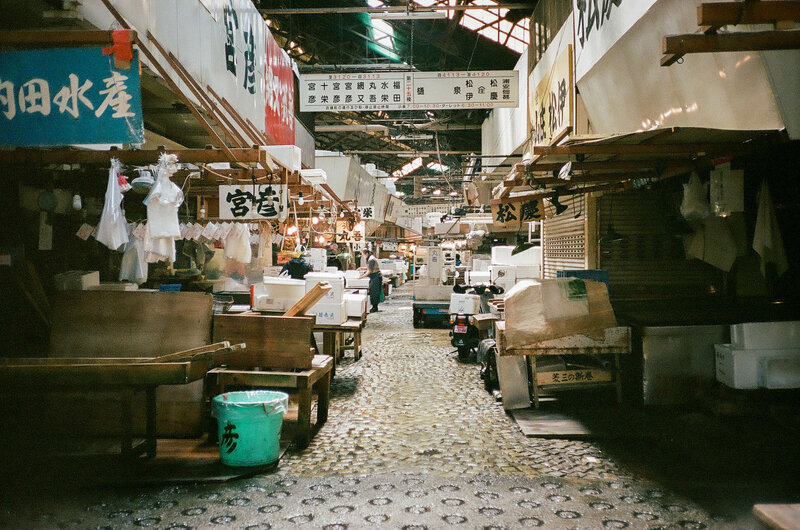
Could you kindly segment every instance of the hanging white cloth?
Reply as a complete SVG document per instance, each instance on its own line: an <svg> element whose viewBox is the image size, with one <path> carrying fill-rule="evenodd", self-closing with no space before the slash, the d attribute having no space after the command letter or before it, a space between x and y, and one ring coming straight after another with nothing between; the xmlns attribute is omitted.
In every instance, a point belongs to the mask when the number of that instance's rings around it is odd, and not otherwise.
<svg viewBox="0 0 800 530"><path fill-rule="evenodd" d="M178 217L178 210L184 199L183 193L179 187L169 179L177 170L177 155L162 154L159 159L159 164L157 170L157 178L148 195L143 201L147 208L147 214L151 237L156 238L180 237L180 229Z"/></svg>
<svg viewBox="0 0 800 530"><path fill-rule="evenodd" d="M119 281L127 280L140 285L146 282L148 277L148 265L143 241L137 237L132 233L137 224L133 223L129 226L129 242L126 244L120 267Z"/></svg>
<svg viewBox="0 0 800 530"><path fill-rule="evenodd" d="M165 261L174 262L176 257L175 244L175 238L152 238L150 235L150 223L148 221L143 239L143 245L147 263L155 263L161 261Z"/></svg>
<svg viewBox="0 0 800 530"><path fill-rule="evenodd" d="M224 253L225 257L245 264L250 264L252 257L252 251L250 243L250 234L248 224L237 223L233 228L225 241L225 246Z"/></svg>
<svg viewBox="0 0 800 530"><path fill-rule="evenodd" d="M760 255L762 262L761 266L762 274L766 275L766 263L775 263L778 276L782 275L788 268L788 263L779 226L777 220L766 179L763 180L759 196L759 204L754 234L753 249Z"/></svg>
<svg viewBox="0 0 800 530"><path fill-rule="evenodd" d="M116 159L111 159L111 165L109 173L104 205L97 231L96 240L111 249L116 250L129 241L128 234L128 228L124 213L121 207L123 197L118 178L121 163Z"/></svg>

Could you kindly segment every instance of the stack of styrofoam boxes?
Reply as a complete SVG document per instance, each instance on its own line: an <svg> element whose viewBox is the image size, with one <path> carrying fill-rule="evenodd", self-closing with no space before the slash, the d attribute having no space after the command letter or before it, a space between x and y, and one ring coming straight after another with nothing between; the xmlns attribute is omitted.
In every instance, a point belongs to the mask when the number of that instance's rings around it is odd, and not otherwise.
<svg viewBox="0 0 800 530"><path fill-rule="evenodd" d="M450 302L449 313L452 315L462 314L469 315L473 315L481 313L481 296L474 294L464 294L452 293L450 297Z"/></svg>
<svg viewBox="0 0 800 530"><path fill-rule="evenodd" d="M736 324L731 326L731 344L716 344L716 376L717 380L732 388L743 389L753 389L758 388L779 389L800 388L800 321L766 322Z"/></svg>
<svg viewBox="0 0 800 530"><path fill-rule="evenodd" d="M307 274L305 278L305 290L308 292L321 282L326 282L330 284L331 290L316 304L306 313L316 315L316 323L323 325L337 325L341 324L347 320L347 311L344 299L344 295L345 279L343 273L319 273L313 272Z"/></svg>
<svg viewBox="0 0 800 530"><path fill-rule="evenodd" d="M308 250L310 255L309 260L315 272L321 272L326 270L327 262L327 253L326 249L322 248L312 248Z"/></svg>
<svg viewBox="0 0 800 530"><path fill-rule="evenodd" d="M263 283L256 283L253 287L253 309L260 311L266 311L285 312L304 296L306 291L305 286L305 281L301 280L282 277L268 277L264 276Z"/></svg>
<svg viewBox="0 0 800 530"><path fill-rule="evenodd" d="M516 277L517 281L524 279L542 279L542 246L535 246L511 256L511 264L516 266Z"/></svg>
<svg viewBox="0 0 800 530"><path fill-rule="evenodd" d="M488 260L473 258L472 263L472 269L466 272L466 282L470 285L474 285L484 283L489 283L491 279L490 278L489 267L491 262Z"/></svg>
<svg viewBox="0 0 800 530"><path fill-rule="evenodd" d="M368 297L366 294L346 293L343 295L346 307L347 316L360 319L367 313Z"/></svg>
<svg viewBox="0 0 800 530"><path fill-rule="evenodd" d="M349 270L344 273L347 289L369 289L369 277L361 278L360 277L363 271Z"/></svg>
<svg viewBox="0 0 800 530"><path fill-rule="evenodd" d="M514 248L513 246L496 246L492 248L491 265L488 267L490 275L490 281L494 284L502 287L506 292L510 290L516 282L516 268L513 264L511 258L511 254Z"/></svg>
<svg viewBox="0 0 800 530"><path fill-rule="evenodd" d="M66 271L66 272L54 275L54 279L55 285L57 290L87 290L100 285L99 276L99 271Z"/></svg>

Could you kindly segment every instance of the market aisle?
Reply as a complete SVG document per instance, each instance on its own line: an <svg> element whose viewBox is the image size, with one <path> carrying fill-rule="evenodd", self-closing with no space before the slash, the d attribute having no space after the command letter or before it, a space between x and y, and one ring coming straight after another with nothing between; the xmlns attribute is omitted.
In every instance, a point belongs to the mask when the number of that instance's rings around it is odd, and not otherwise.
<svg viewBox="0 0 800 530"><path fill-rule="evenodd" d="M87 488L75 492L58 489L19 502L0 504L0 528L294 528L352 529L365 528L519 528L524 527L577 528L753 528L756 523L746 515L737 520L717 518L663 486L634 476L616 464L613 457L589 442L525 438L499 405L483 388L475 365L459 365L451 351L447 330L411 328L410 286L397 290L370 319L364 334L365 354L357 363L347 359L337 370L328 422L306 450L286 454L277 473L221 483Z"/></svg>

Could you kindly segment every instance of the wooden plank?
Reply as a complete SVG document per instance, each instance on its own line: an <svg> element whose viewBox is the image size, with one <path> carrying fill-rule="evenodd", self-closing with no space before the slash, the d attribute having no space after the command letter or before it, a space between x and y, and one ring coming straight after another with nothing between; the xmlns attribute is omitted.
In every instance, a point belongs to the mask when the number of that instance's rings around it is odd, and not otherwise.
<svg viewBox="0 0 800 530"><path fill-rule="evenodd" d="M110 156L119 159L123 164L138 165L147 165L157 160L162 153L175 154L180 162L202 164L217 162L229 162L230 159L223 150L212 148L206 149L161 149L139 150L115 149L104 150L46 149L28 149L0 150L0 163L14 165L37 166L56 164L69 164L108 165ZM248 148L230 148L229 150L239 162L260 163L264 158L265 152L260 149Z"/></svg>
<svg viewBox="0 0 800 530"><path fill-rule="evenodd" d="M590 437L593 433L585 424L578 419L564 414L543 412L526 409L511 411L511 413L524 435L528 437L558 438L562 437L577 438L585 438Z"/></svg>
<svg viewBox="0 0 800 530"><path fill-rule="evenodd" d="M787 0L775 1L760 0L762 1L705 3L697 6L697 25L702 26L712 26L719 27L728 25L749 24L773 24L784 21L800 22L800 1Z"/></svg>
<svg viewBox="0 0 800 530"><path fill-rule="evenodd" d="M73 47L86 46L106 46L113 43L112 30L81 30L20 30L0 31L0 45L7 46L23 46L27 47L48 46ZM136 31L130 31L131 41L135 40Z"/></svg>
<svg viewBox="0 0 800 530"><path fill-rule="evenodd" d="M776 30L774 31L744 32L717 34L694 34L668 35L663 38L662 49L663 54L683 55L697 53L779 50L796 49L800 48L800 31L791 30L787 31Z"/></svg>
<svg viewBox="0 0 800 530"><path fill-rule="evenodd" d="M718 153L736 152L748 148L747 144L739 143L688 143L686 144L575 144L549 147L545 146L534 147L534 153L544 156L552 155L559 156L582 154L586 155L655 154L692 154L713 152ZM573 162L573 169L580 169L581 164Z"/></svg>
<svg viewBox="0 0 800 530"><path fill-rule="evenodd" d="M608 383L613 381L613 372L608 370L594 369L587 369L583 370L562 370L541 372L537 372L536 377L536 383L541 386L556 386L597 383Z"/></svg>
<svg viewBox="0 0 800 530"><path fill-rule="evenodd" d="M203 346L210 343L212 295L203 293L173 292L64 291L57 294L53 304L53 326L51 334L50 355L56 357L158 357L191 348ZM230 341L237 344L244 341Z"/></svg>
<svg viewBox="0 0 800 530"><path fill-rule="evenodd" d="M800 504L756 504L753 508L753 513L758 519L766 524L771 528L777 530L792 530L800 528Z"/></svg>
<svg viewBox="0 0 800 530"><path fill-rule="evenodd" d="M0 385L4 388L39 388L64 387L79 388L96 386L109 387L169 385L174 384L184 384L190 382L190 362L176 363L95 364L79 365L70 364L28 365L0 365Z"/></svg>
<svg viewBox="0 0 800 530"><path fill-rule="evenodd" d="M331 290L331 286L326 282L319 282L288 310L283 315L287 317L291 317L299 315L303 315L308 311Z"/></svg>
<svg viewBox="0 0 800 530"><path fill-rule="evenodd" d="M232 368L251 368L258 367L311 369L313 357L311 346L311 337L315 317L288 317L277 315L263 315L256 313L243 313L241 314L217 314L214 318L213 335L215 340L227 340L233 343L246 343L246 349L229 355L225 363Z"/></svg>

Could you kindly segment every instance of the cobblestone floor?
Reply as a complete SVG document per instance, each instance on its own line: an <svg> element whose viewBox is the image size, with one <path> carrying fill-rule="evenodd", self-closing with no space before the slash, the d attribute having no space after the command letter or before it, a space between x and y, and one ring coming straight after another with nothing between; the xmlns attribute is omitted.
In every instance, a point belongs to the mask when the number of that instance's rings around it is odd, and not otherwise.
<svg viewBox="0 0 800 530"><path fill-rule="evenodd" d="M456 363L446 330L412 329L409 290L401 289L381 306L381 313L370 315L364 334L364 355L357 363L348 358L337 368L329 420L306 450L286 453L276 473L219 484L202 483L174 486L58 491L21 500L11 495L0 495L0 528L321 528L325 529L364 528L570 528L759 528L752 518L717 517L666 487L642 478L591 442L526 438L490 394L483 390L476 366Z"/></svg>

